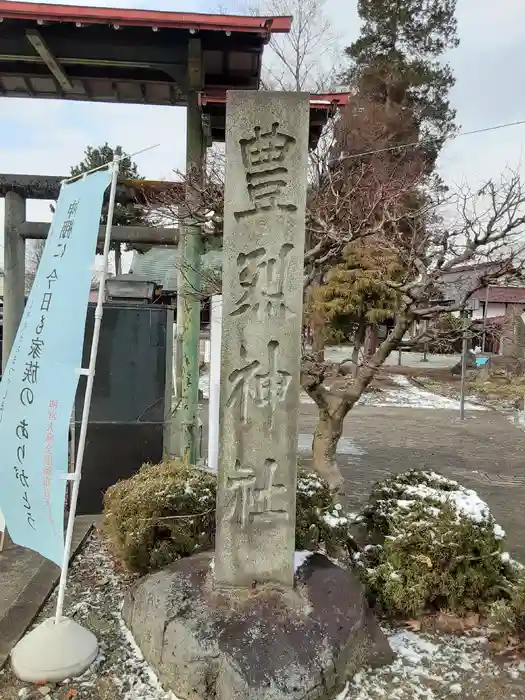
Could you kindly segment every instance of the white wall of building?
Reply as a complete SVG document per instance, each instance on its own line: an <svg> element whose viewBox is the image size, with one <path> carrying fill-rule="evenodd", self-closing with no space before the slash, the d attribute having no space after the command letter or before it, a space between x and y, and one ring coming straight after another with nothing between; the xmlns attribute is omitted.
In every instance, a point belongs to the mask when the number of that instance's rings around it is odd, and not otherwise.
<svg viewBox="0 0 525 700"><path fill-rule="evenodd" d="M487 318L491 318L505 315L506 307L506 303L501 303L489 302L487 312ZM484 317L483 305L480 305L480 308L473 310L472 315L472 319L483 319Z"/></svg>

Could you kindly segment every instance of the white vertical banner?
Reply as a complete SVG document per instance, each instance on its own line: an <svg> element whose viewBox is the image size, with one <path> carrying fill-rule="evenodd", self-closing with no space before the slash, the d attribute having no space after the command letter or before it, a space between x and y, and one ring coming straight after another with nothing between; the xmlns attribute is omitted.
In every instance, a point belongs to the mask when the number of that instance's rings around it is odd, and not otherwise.
<svg viewBox="0 0 525 700"><path fill-rule="evenodd" d="M222 295L214 295L211 299L210 350L209 383L208 433L208 457L207 464L209 471L218 472L219 436L220 396L221 345L222 327Z"/></svg>
<svg viewBox="0 0 525 700"><path fill-rule="evenodd" d="M112 165L107 171L111 184L105 232L103 255L103 267L99 282L97 303L94 315L94 326L88 368L79 368L78 372L86 377L86 383L78 443L74 439L72 449L76 449L76 454L74 458L74 471L67 474L72 483L69 516L66 530L61 575L59 583L56 617L57 624L61 621L63 612L65 593L73 535L74 523L80 483L86 439L98 348L103 312L103 301L105 297L105 287L108 270L112 224L114 212L117 183L120 164L120 157L115 155ZM72 414L76 419L73 402L68 422L70 427Z"/></svg>

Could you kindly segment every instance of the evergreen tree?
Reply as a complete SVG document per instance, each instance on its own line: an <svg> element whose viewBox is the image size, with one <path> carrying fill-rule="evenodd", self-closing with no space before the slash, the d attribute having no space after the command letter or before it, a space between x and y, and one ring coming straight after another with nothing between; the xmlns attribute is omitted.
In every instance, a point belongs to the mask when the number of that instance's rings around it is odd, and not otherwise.
<svg viewBox="0 0 525 700"><path fill-rule="evenodd" d="M326 323L330 327L334 340L342 340L352 336L354 346L352 360L356 371L360 352L364 343L367 328L393 317L398 300L398 294L384 282L395 280L400 277L404 269L397 251L391 250L375 236L365 242L357 241L349 246L345 252L345 261L332 269L328 274L324 284L318 286L314 289L306 311L311 314L322 313Z"/></svg>
<svg viewBox="0 0 525 700"><path fill-rule="evenodd" d="M382 165L392 171L411 160L427 174L429 187L415 190L406 199L406 221L396 221L397 247L404 245L398 236L405 236L407 245L413 246L416 239L425 239L430 216L417 213L428 209L431 187L443 187L434 173L436 160L444 142L455 130L455 112L450 105L447 95L455 82L450 67L440 60L446 50L458 45L455 11L456 0L358 0L358 13L363 22L359 38L345 51L352 63L344 79L356 90L354 100L342 121L347 123L337 130L333 157L346 163L347 179L362 178L367 164L373 180L373 172L377 166L371 153L379 148ZM338 316L334 310L350 308L359 300L353 311L360 310L354 337L356 347L361 345L365 324L374 325L388 316L390 295L381 283L381 270L385 261L384 250L380 252L376 238L363 243L370 250L364 255L361 245L347 248L345 262L331 273L327 289L317 295L317 315L324 317L325 322L337 325L349 317L345 314ZM389 228L385 225L381 243L388 250ZM419 143L419 147L403 145Z"/></svg>
<svg viewBox="0 0 525 700"><path fill-rule="evenodd" d="M121 147L114 149L107 143L98 147L88 146L85 150L83 161L71 168L71 176L75 177L110 163L113 159L115 151ZM113 221L114 225L135 226L147 225L147 219L144 208L132 202L125 203L117 201L114 210ZM120 163L119 180L142 180L137 165L124 153ZM121 272L121 244L113 241L111 248L115 253L115 265L117 272ZM108 211L108 203L107 198L103 206L101 220L101 225L106 224Z"/></svg>
<svg viewBox="0 0 525 700"><path fill-rule="evenodd" d="M345 79L364 96L387 105L397 106L410 112L424 145L429 165L433 168L435 161L444 142L455 130L455 112L449 104L449 93L455 81L449 66L440 60L447 49L458 46L457 23L455 16L456 0L358 0L358 12L363 23L359 38L345 50L352 63Z"/></svg>
<svg viewBox="0 0 525 700"><path fill-rule="evenodd" d="M382 282L384 278L391 280L403 272L403 248L412 249L416 241L424 237L428 217L422 214L422 197L418 188L425 172L425 158L417 149L395 148L400 144L413 141L419 137L408 112L398 107L387 109L386 105L356 94L335 122L329 170L330 190L336 202L347 202L350 206L339 206L340 220L336 223L344 230L360 231L363 221L381 221L376 234L355 241L345 248L338 264L318 282L319 288L312 291L309 318L314 337L313 350L320 358L325 340L336 340L342 326L351 331L354 342L354 359L358 354L367 330L394 315L393 293Z"/></svg>

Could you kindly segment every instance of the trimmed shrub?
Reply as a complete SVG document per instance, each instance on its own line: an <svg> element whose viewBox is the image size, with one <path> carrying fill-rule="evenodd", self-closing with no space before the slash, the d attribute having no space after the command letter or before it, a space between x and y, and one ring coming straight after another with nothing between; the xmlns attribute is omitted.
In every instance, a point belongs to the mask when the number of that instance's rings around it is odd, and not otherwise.
<svg viewBox="0 0 525 700"><path fill-rule="evenodd" d="M345 558L357 549L350 530L356 516L345 512L342 505L336 501L336 491L330 488L327 482L319 476L304 469L300 469L298 473L297 488L296 529L296 551L307 550L311 551L324 550L330 557Z"/></svg>
<svg viewBox="0 0 525 700"><path fill-rule="evenodd" d="M375 486L363 513L370 540L378 544L368 544L361 552L354 555L354 561L375 607L386 616L413 616L440 609L460 614L469 611L486 611L489 605L501 597L508 597L509 579L513 570L502 554L502 543L505 533L495 522L487 505L474 492L433 472L411 470L403 474L390 477Z"/></svg>
<svg viewBox="0 0 525 700"><path fill-rule="evenodd" d="M128 570L143 573L160 568L179 558L213 548L215 532L216 476L200 469L188 467L176 460L155 465L144 465L140 472L129 479L121 481L105 493L103 529L111 544L114 554ZM298 473L296 535L296 550L324 550L331 556L346 556L356 548L350 534L351 517L343 512L342 506L336 502L336 494L323 479L301 468Z"/></svg>
<svg viewBox="0 0 525 700"><path fill-rule="evenodd" d="M187 467L176 460L155 465L146 464L134 477L119 482L107 491L104 498L104 513L103 530L111 543L115 555L127 569L142 573L162 567L177 559L213 547L215 523L216 478L203 470Z"/></svg>
<svg viewBox="0 0 525 700"><path fill-rule="evenodd" d="M512 581L509 587L507 598L498 600L491 605L489 613L489 621L496 626L498 634L506 638L510 637L524 644L525 640L525 568L520 564L511 560L507 552L502 554L503 560L511 565L513 569Z"/></svg>

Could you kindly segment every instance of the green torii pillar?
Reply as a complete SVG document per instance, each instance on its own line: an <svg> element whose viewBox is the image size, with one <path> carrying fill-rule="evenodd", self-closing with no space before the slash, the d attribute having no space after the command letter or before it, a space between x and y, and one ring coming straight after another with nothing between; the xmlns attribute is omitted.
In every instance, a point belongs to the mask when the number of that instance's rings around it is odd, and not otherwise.
<svg viewBox="0 0 525 700"><path fill-rule="evenodd" d="M202 240L200 227L189 220L182 223L179 241L179 265L177 301L176 375L177 379L177 423L179 434L178 452L180 457L188 464L195 465L200 456L200 448L198 406L200 341L201 271ZM186 168L187 177L202 177L204 166L205 144L198 93L203 83L202 53L200 39L192 39L189 44L188 73L189 89L187 111L187 145ZM188 188L187 197L192 198L191 188Z"/></svg>

